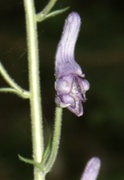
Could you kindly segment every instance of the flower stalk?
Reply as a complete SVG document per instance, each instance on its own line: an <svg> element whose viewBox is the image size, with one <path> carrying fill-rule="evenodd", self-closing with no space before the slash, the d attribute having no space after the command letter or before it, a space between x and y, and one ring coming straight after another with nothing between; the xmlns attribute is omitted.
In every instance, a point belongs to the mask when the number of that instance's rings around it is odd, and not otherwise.
<svg viewBox="0 0 124 180"><path fill-rule="evenodd" d="M48 161L45 167L45 172L48 173L51 169L56 159L58 152L60 141L61 134L62 118L62 108L60 107L56 107L55 116L55 120L54 131L52 145L51 153L49 157Z"/></svg>

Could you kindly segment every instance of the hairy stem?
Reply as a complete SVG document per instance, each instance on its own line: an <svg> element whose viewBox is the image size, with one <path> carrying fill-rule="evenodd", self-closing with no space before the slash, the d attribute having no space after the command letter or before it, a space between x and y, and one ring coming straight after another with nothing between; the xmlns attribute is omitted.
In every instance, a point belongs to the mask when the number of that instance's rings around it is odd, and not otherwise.
<svg viewBox="0 0 124 180"><path fill-rule="evenodd" d="M58 14L61 13L61 9L60 12L55 13L57 12L53 12L53 14L50 13L49 15L49 13L54 6L57 1L58 0L50 0L49 2L43 10L37 14L36 15L36 20L39 22L43 21L48 18ZM63 11L64 13L64 10Z"/></svg>
<svg viewBox="0 0 124 180"><path fill-rule="evenodd" d="M39 69L39 62L38 47L37 28L37 23L35 17L35 8L34 1L32 0L24 0L24 4L26 17L27 37L28 48L28 52L29 70L29 78L30 98L30 103L31 113L32 137L33 151L33 155L34 161L40 163L42 159L44 148L43 129L42 111L41 106L41 99L40 88ZM34 180L44 180L45 178L43 173L35 166L34 167Z"/></svg>
<svg viewBox="0 0 124 180"><path fill-rule="evenodd" d="M58 152L60 142L61 132L62 116L62 108L58 107L56 107L55 118L54 132L52 144L52 148L51 153L45 168L45 172L48 173L51 169L56 159Z"/></svg>
<svg viewBox="0 0 124 180"><path fill-rule="evenodd" d="M50 0L49 2L43 10L42 13L44 14L48 14L54 6L57 1L58 0Z"/></svg>
<svg viewBox="0 0 124 180"><path fill-rule="evenodd" d="M11 87L13 88L10 88L14 90L13 91L21 97L24 98L29 98L29 92L21 88L10 76L0 61L0 73L4 79L10 86ZM7 93L7 89L6 87L6 91Z"/></svg>

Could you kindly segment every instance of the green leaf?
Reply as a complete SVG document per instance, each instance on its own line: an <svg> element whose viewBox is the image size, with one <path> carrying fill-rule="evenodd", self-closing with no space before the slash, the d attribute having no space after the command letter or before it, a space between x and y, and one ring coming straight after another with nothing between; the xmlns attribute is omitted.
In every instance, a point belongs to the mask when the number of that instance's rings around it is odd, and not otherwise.
<svg viewBox="0 0 124 180"><path fill-rule="evenodd" d="M29 164L38 166L38 163L37 163L32 159L25 158L20 155L18 155L19 159L24 162Z"/></svg>
<svg viewBox="0 0 124 180"><path fill-rule="evenodd" d="M52 146L52 139L50 135L49 140L49 141L47 146L44 152L41 164L41 166L44 166L46 163L50 154Z"/></svg>
<svg viewBox="0 0 124 180"><path fill-rule="evenodd" d="M45 20L60 14L68 10L70 7L68 7L58 10L52 12L46 15L42 13L42 12L37 14L36 16L36 20L39 22L41 22Z"/></svg>

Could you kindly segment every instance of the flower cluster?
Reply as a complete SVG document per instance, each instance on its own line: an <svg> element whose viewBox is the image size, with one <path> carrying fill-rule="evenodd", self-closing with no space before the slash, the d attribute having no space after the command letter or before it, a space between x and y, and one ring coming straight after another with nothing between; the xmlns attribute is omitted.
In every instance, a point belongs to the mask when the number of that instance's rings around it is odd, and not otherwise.
<svg viewBox="0 0 124 180"><path fill-rule="evenodd" d="M86 79L85 81L85 76L82 72L81 68L80 67L75 60L74 55L75 44L77 39L80 28L81 22L80 16L75 12L71 12L73 13L70 13L65 22L64 28L61 39L58 45L56 56L55 73L56 77L55 88L57 92L56 99L56 103L61 107L66 107L72 112L76 115L79 116L83 115L83 109L82 102L86 102L86 92L89 88L89 83Z"/></svg>

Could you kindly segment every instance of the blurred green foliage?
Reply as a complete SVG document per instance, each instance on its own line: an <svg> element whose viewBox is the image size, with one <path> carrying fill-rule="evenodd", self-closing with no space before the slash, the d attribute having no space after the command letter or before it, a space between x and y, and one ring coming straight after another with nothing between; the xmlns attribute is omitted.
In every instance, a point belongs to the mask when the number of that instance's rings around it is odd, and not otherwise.
<svg viewBox="0 0 124 180"><path fill-rule="evenodd" d="M64 21L68 13L72 11L77 11L80 15L82 19L82 25L75 53L76 59L82 67L83 71L92 86L87 94L88 101L84 105L84 117L78 118L65 109L64 111L62 137L60 149L57 161L52 172L48 175L47 179L61 180L65 179L77 180L79 179L86 163L92 156L97 156L101 158L102 166L98 180L124 180L124 168L123 164L124 158L124 97L124 85L123 81L124 75L124 25L123 21L124 17L124 2L120 0L100 0L79 1L73 0L60 0L56 5L55 9L70 6L69 11L52 19L47 20L38 26L39 36L39 48L41 63L41 80L42 88L45 136L47 141L49 134L52 134L54 120L53 122L55 104L54 101L55 94L54 87L54 60L56 48L62 32ZM32 173L32 167L24 164L18 160L18 154L30 158L32 154L31 152L30 113L28 102L19 98L14 95L6 94L0 94L0 180L19 180L23 179L30 180L33 178ZM28 89L28 79L27 56L25 22L23 6L23 1L19 0L0 0L0 59L11 75L19 84ZM37 12L46 4L46 1L36 0ZM7 85L0 76L0 88Z"/></svg>

